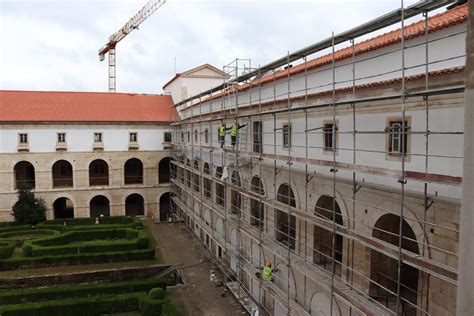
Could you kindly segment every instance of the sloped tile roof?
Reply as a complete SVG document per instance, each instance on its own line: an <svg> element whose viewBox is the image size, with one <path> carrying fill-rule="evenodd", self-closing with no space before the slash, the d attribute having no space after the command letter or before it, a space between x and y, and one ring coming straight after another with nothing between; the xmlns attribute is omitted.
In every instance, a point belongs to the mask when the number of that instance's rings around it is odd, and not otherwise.
<svg viewBox="0 0 474 316"><path fill-rule="evenodd" d="M431 33L465 22L468 16L468 4L467 3L449 10L439 13L428 18L428 32ZM358 43L354 47L354 51L355 55L359 55L391 45L401 42L401 29L399 28ZM243 84L238 87L238 91L244 91L255 86L264 84L287 77L289 71L291 77L305 71L305 64L301 63L289 69L281 70L277 71L273 74L264 76L260 79L254 80L250 83ZM425 35L425 20L421 20L405 26L405 39L410 39ZM332 52L314 59L307 61L306 65L307 71L315 69L332 63ZM335 62L352 57L352 45L351 46L335 51ZM236 92L237 88L233 86L202 101L203 102L218 98L224 95L231 93ZM200 103L195 103L194 106L198 105Z"/></svg>
<svg viewBox="0 0 474 316"><path fill-rule="evenodd" d="M165 95L157 95L87 92L62 92L40 91L22 91L0 90L0 122L143 122L164 122L175 121L179 119L176 110L172 107L173 103L171 96Z"/></svg>

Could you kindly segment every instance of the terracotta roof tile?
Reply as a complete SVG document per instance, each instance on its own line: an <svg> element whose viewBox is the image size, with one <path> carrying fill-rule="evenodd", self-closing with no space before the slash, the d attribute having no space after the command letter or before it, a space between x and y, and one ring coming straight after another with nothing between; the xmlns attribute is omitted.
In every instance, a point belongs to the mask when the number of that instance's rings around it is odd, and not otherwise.
<svg viewBox="0 0 474 316"><path fill-rule="evenodd" d="M18 91L0 90L0 122L166 122L179 120L176 110L172 107L173 103L171 96L163 95L130 94L122 93L74 92L25 91Z"/></svg>

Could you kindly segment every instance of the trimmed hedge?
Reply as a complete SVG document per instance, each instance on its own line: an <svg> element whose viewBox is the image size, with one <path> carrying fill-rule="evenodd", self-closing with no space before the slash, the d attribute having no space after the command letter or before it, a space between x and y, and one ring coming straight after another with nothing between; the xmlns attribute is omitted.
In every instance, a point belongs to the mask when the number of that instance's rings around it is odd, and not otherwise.
<svg viewBox="0 0 474 316"><path fill-rule="evenodd" d="M140 312L143 316L154 316L161 315L162 307L162 305L166 302L163 300L159 300L153 299L148 296L140 296L139 301L139 308L138 308Z"/></svg>
<svg viewBox="0 0 474 316"><path fill-rule="evenodd" d="M24 226L24 224L23 223L19 223L12 221L9 222L0 222L0 229L2 229L5 227Z"/></svg>
<svg viewBox="0 0 474 316"><path fill-rule="evenodd" d="M0 243L0 259L3 259L10 258L15 248L15 244L16 244L14 240L1 240Z"/></svg>
<svg viewBox="0 0 474 316"><path fill-rule="evenodd" d="M73 218L71 219L58 219L50 220L43 222L39 224L40 226L45 225L60 225L64 226L64 223L66 223L66 226L72 226L91 225L95 225L96 221L96 218ZM140 219L138 218L126 216L112 216L108 217L99 217L99 224L131 224L136 223L140 224Z"/></svg>
<svg viewBox="0 0 474 316"><path fill-rule="evenodd" d="M167 283L166 279L160 278L162 279L152 279L129 281L107 283L91 284L84 284L69 286L45 288L21 289L4 292L0 292L0 306L13 304L39 302L41 301L56 300L80 297L84 297L102 295L111 295L141 292L146 292L152 290L156 290L161 291L164 296Z"/></svg>
<svg viewBox="0 0 474 316"><path fill-rule="evenodd" d="M32 257L24 258L13 258L2 260L0 260L0 271L7 270L13 270L23 268L29 268L44 267L66 265L73 265L86 264L110 262L117 262L141 260L151 260L155 258L155 253L153 249L144 249L142 250L137 250L116 252L100 253L87 253L59 256Z"/></svg>
<svg viewBox="0 0 474 316"><path fill-rule="evenodd" d="M116 242L112 241L97 241L92 244L59 246L45 247L27 244L23 248L23 252L26 257L30 257L53 256L74 254L87 253L113 252L118 251L128 251L142 249L146 249L148 245L148 238L145 237L127 241Z"/></svg>
<svg viewBox="0 0 474 316"><path fill-rule="evenodd" d="M137 293L132 294L125 294L113 296L104 296L81 298L67 299L50 301L25 304L9 305L0 307L0 314L4 316L70 316L99 315L105 313L113 313L133 311L138 310L139 305L139 301L143 294Z"/></svg>
<svg viewBox="0 0 474 316"><path fill-rule="evenodd" d="M36 230L28 229L26 230L17 230L5 232L0 232L0 238L7 239L15 241L16 247L20 247L23 245L24 241L29 240L41 238L48 235L54 235L59 233L55 230L44 229L40 229Z"/></svg>
<svg viewBox="0 0 474 316"><path fill-rule="evenodd" d="M122 239L127 238L129 239L138 237L138 232L129 228L120 228L118 229L102 229L86 230L72 231L64 233L58 236L54 236L49 238L44 238L34 241L32 241L32 245L47 246L60 246L68 244L74 242L78 242L98 240L111 239Z"/></svg>

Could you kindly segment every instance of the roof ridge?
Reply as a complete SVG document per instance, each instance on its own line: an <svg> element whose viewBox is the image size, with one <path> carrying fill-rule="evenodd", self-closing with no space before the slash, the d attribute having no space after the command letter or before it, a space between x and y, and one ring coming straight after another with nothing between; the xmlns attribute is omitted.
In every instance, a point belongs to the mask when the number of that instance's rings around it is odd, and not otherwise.
<svg viewBox="0 0 474 316"><path fill-rule="evenodd" d="M142 96L169 96L162 93L160 94L139 93L119 92L112 92L90 91L69 91L47 90L22 90L0 89L0 93L4 92L23 93L54 93L81 94L93 94L120 95L126 95L133 96L137 95Z"/></svg>

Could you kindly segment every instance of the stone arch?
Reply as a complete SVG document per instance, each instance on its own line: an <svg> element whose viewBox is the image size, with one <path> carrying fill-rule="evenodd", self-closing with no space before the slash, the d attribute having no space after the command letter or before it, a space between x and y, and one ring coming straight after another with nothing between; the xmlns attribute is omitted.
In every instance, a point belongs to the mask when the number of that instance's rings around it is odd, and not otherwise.
<svg viewBox="0 0 474 316"><path fill-rule="evenodd" d="M34 189L36 184L35 168L31 162L23 160L16 163L13 168L14 172L14 178L15 180L14 185L15 189L19 189L25 187L30 189Z"/></svg>
<svg viewBox="0 0 474 316"><path fill-rule="evenodd" d="M212 199L212 181L206 177L204 175L203 180L203 192L204 196L210 199ZM203 164L203 173L206 175L210 176L212 175L212 171L210 166L207 162Z"/></svg>
<svg viewBox="0 0 474 316"><path fill-rule="evenodd" d="M143 184L143 177L144 171L143 173L144 166L143 168L143 163L140 159L136 158L129 158L124 164L124 184Z"/></svg>
<svg viewBox="0 0 474 316"><path fill-rule="evenodd" d="M276 240L280 242L294 250L296 245L296 217L293 215L289 216L287 206L283 206L275 209L275 217L276 221L275 225L276 233ZM296 207L296 201L294 193L291 187L286 183L284 183L279 186L277 193L277 201L285 205L288 205L292 207Z"/></svg>
<svg viewBox="0 0 474 316"><path fill-rule="evenodd" d="M172 174L171 170L174 165L175 167L174 163L173 166L170 161L170 157L164 157L159 161L158 166L158 183L162 184L163 183L169 183L170 181L170 173Z"/></svg>
<svg viewBox="0 0 474 316"><path fill-rule="evenodd" d="M213 224L210 210L206 208L204 211L203 219L204 219L205 224L211 227L212 229L213 225Z"/></svg>
<svg viewBox="0 0 474 316"><path fill-rule="evenodd" d="M237 190L233 189L231 189L231 212L235 214L239 214L241 210L242 202L242 196ZM232 173L231 177L231 181L234 186L241 187L242 185L241 179L240 175L238 171L234 170Z"/></svg>
<svg viewBox="0 0 474 316"><path fill-rule="evenodd" d="M274 268L276 272L273 273L274 284L284 291L285 293L287 292L288 280L288 272L289 274L290 278L289 283L290 281L290 294L291 298L296 299L297 297L297 290L294 273L292 268L291 267L289 271L287 265L283 263L279 263Z"/></svg>
<svg viewBox="0 0 474 316"><path fill-rule="evenodd" d="M199 192L200 192L200 168L199 163L197 159L195 159L193 163L194 172L193 173L193 187L194 191Z"/></svg>
<svg viewBox="0 0 474 316"><path fill-rule="evenodd" d="M222 218L218 216L216 220L216 231L218 236L223 237L224 237L224 222Z"/></svg>
<svg viewBox="0 0 474 316"><path fill-rule="evenodd" d="M145 202L143 196L137 193L133 193L133 194L128 195L125 200L125 215L128 216L141 216L145 215Z"/></svg>
<svg viewBox="0 0 474 316"><path fill-rule="evenodd" d="M74 205L71 199L70 199L66 197L58 197L53 203L53 214L55 219L61 219L74 218Z"/></svg>
<svg viewBox="0 0 474 316"><path fill-rule="evenodd" d="M110 216L110 201L106 196L102 195L97 195L93 197L92 197L89 202L89 207L90 217L96 218L99 217L106 216Z"/></svg>
<svg viewBox="0 0 474 316"><path fill-rule="evenodd" d="M171 198L172 197L172 193L170 192L166 192L161 195L159 199L159 220L163 222L168 221L172 214L173 206L173 202Z"/></svg>
<svg viewBox="0 0 474 316"><path fill-rule="evenodd" d="M326 269L331 271L333 262L333 251L334 249L335 269L335 274L340 276L341 272L343 253L343 236L336 233L334 247L333 246L333 233L332 231L314 224L313 245L313 262L324 267ZM337 202L332 196L326 195L321 195L318 200L314 212L315 216L328 220L332 222L333 220L339 225L343 225L343 221L341 211Z"/></svg>
<svg viewBox="0 0 474 316"><path fill-rule="evenodd" d="M216 204L223 206L225 205L225 189L223 184L218 181L217 180L215 184L216 196ZM220 179L222 177L223 173L223 168L219 166L219 167L216 168L216 172L215 174L216 178Z"/></svg>
<svg viewBox="0 0 474 316"><path fill-rule="evenodd" d="M91 161L89 165L89 185L92 186L98 186L109 185L109 168L108 163L104 160L100 159L96 159L92 161Z"/></svg>
<svg viewBox="0 0 474 316"><path fill-rule="evenodd" d="M71 163L66 160L62 159L54 162L51 168L52 172L53 188L64 187L73 187L73 168Z"/></svg>
<svg viewBox="0 0 474 316"><path fill-rule="evenodd" d="M265 204L260 202L259 199L260 196L265 196L265 191L263 182L259 176L256 175L251 178L250 192L255 192L256 197L250 199L250 223L251 225L263 228L265 220Z"/></svg>
<svg viewBox="0 0 474 316"><path fill-rule="evenodd" d="M188 158L186 161L185 177L186 179L186 186L189 188L191 188L191 174L192 174L190 170L189 171L191 164L190 166L190 161Z"/></svg>
<svg viewBox="0 0 474 316"><path fill-rule="evenodd" d="M396 310L396 294L397 290L398 270L398 260L392 258L373 249L371 250L370 280L371 278L370 291L371 295L388 297L387 301L395 301L390 305ZM416 315L417 311L409 302L415 306L417 306L420 271L416 268L406 264L402 263L400 277L400 293L402 300L403 309L406 315ZM379 217L373 228L372 237L379 239L387 243L397 246L399 245L400 227L400 216L392 213L388 213ZM402 248L415 254L419 254L419 248L414 230L412 228L407 221L403 219L402 224Z"/></svg>
<svg viewBox="0 0 474 316"><path fill-rule="evenodd" d="M317 292L313 294L310 303L310 310L311 316L340 316L340 311L337 303L333 298L332 314L331 311L331 301L329 297L325 294L321 292Z"/></svg>

